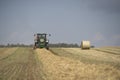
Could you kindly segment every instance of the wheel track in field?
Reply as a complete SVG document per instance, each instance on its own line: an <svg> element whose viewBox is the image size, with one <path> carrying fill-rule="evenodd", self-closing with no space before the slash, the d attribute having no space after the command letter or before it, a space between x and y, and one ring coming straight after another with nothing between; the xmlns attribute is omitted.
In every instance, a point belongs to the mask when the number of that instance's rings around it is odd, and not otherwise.
<svg viewBox="0 0 120 80"><path fill-rule="evenodd" d="M120 49L112 48L104 48L111 51L113 51L120 52Z"/></svg>
<svg viewBox="0 0 120 80"><path fill-rule="evenodd" d="M0 61L1 61L8 58L9 57L15 54L13 53L16 53L17 49L18 48L9 48L5 49L5 48L1 51L0 52L1 53L2 53L0 56Z"/></svg>
<svg viewBox="0 0 120 80"><path fill-rule="evenodd" d="M120 66L120 59L119 55L109 54L104 52L93 50L95 49L87 50L82 50L79 48L51 48L50 51L54 53L54 54L58 56L65 57L76 60L78 60L84 63L95 64L104 64L102 63L107 64L113 66L117 68L119 68Z"/></svg>
<svg viewBox="0 0 120 80"><path fill-rule="evenodd" d="M43 75L40 62L38 62L36 57L37 57L35 53L34 53L32 49L28 48L19 48L13 53L15 54L8 57L9 58L3 59L0 63L0 65L4 65L1 67L0 68L0 79L5 80L37 80L41 79L39 80L45 80L41 77L44 77L41 75Z"/></svg>
<svg viewBox="0 0 120 80"><path fill-rule="evenodd" d="M119 80L120 76L120 71L115 68L112 67L107 65L98 65L92 64L94 65L89 64L85 64L77 60L71 60L70 58L58 56L55 55L49 51L45 49L38 49L34 51L32 49L28 48L18 48L16 52L15 53L14 51L14 55L12 55L0 61L0 65L3 67L0 66L0 80L89 80L107 80L108 78L109 77L114 80ZM9 53L12 54L13 54L13 53Z"/></svg>
<svg viewBox="0 0 120 80"><path fill-rule="evenodd" d="M0 48L0 56L7 50L10 48Z"/></svg>
<svg viewBox="0 0 120 80"><path fill-rule="evenodd" d="M13 66L13 67L11 65L10 70L11 70L10 72L5 75L4 75L6 79L7 80L7 79L12 80L14 76L17 76L19 69L20 66L14 65ZM14 69L12 70L11 71L12 68ZM16 72L17 72L17 73L16 74Z"/></svg>
<svg viewBox="0 0 120 80"><path fill-rule="evenodd" d="M6 80L10 78L10 77L13 73L16 67L17 66L9 66L9 70L5 73L5 71L3 71L3 79Z"/></svg>
<svg viewBox="0 0 120 80"><path fill-rule="evenodd" d="M103 47L99 48L95 48L95 50L101 51L112 54L119 55L120 55L120 47Z"/></svg>
<svg viewBox="0 0 120 80"><path fill-rule="evenodd" d="M120 52L118 51L116 52L109 49L96 49L98 48L94 49L94 50L103 52L116 55L120 55Z"/></svg>
<svg viewBox="0 0 120 80"><path fill-rule="evenodd" d="M43 70L45 74L46 80L102 80L100 79L105 80L111 79L116 80L120 78L119 75L120 77L120 70L118 70L115 68L114 68L111 66L103 64L96 64L98 65L92 64L85 64L77 60L74 60L66 57L55 55L51 52L45 49L37 49L36 51L40 61L42 62L43 66ZM114 74L115 73L117 74Z"/></svg>

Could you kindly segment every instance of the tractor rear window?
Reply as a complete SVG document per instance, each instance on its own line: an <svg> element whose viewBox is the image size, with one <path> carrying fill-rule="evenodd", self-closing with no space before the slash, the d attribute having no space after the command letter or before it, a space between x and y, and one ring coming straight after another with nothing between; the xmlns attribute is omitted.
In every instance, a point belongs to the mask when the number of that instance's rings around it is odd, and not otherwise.
<svg viewBox="0 0 120 80"><path fill-rule="evenodd" d="M45 35L38 35L38 37L45 37Z"/></svg>

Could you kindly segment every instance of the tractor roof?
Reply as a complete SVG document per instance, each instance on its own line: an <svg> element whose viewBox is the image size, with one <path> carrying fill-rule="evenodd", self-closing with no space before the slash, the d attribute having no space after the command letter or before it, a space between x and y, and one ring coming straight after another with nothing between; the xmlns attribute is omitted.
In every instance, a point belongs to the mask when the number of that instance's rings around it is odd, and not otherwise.
<svg viewBox="0 0 120 80"><path fill-rule="evenodd" d="M37 35L48 35L45 33L37 33Z"/></svg>

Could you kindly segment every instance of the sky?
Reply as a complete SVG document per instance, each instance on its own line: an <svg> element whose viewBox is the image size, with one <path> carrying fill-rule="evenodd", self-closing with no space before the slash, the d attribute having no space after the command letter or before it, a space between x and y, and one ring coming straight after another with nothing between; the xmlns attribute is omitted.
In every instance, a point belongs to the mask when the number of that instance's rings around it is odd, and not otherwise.
<svg viewBox="0 0 120 80"><path fill-rule="evenodd" d="M34 42L34 36L32 36L36 33L44 33L51 34L50 38L49 36L50 43L75 43L80 44L82 40L89 40L91 43L91 45L98 46L120 46L120 0L0 0L0 44L14 43L33 44Z"/></svg>

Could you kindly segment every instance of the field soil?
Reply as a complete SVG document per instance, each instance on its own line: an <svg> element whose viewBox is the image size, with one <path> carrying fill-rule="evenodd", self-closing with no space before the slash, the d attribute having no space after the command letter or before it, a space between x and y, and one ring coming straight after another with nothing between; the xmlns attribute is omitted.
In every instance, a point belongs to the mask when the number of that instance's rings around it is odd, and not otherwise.
<svg viewBox="0 0 120 80"><path fill-rule="evenodd" d="M17 47L13 48L0 48L0 80L120 80L120 47L112 47L96 48L88 50L82 50L79 48L50 48L50 50L42 49L38 49L34 50L31 48L27 48L23 47L19 48L20 47Z"/></svg>

